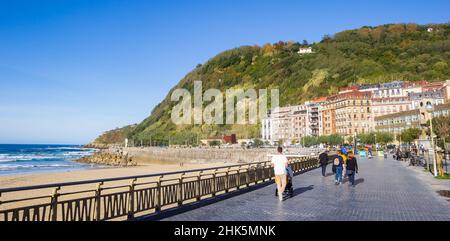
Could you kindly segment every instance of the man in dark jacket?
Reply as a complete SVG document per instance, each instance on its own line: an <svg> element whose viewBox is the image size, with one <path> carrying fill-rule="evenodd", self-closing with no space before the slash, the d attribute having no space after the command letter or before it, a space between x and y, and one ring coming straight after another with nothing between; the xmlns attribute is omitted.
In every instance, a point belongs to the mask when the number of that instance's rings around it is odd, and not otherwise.
<svg viewBox="0 0 450 241"><path fill-rule="evenodd" d="M329 152L326 151L322 152L319 156L319 161L322 168L322 174L325 178L326 174L326 168L329 162L328 153Z"/></svg>
<svg viewBox="0 0 450 241"><path fill-rule="evenodd" d="M358 174L358 166L357 161L353 153L351 152L349 152L349 157L346 164L347 175L348 175L350 185L355 186L355 176L357 172Z"/></svg>

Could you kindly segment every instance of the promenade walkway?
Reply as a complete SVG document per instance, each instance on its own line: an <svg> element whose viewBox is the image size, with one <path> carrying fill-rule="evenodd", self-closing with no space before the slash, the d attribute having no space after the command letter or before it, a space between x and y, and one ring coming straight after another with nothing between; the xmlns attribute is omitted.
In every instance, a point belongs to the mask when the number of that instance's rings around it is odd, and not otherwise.
<svg viewBox="0 0 450 241"><path fill-rule="evenodd" d="M212 220L223 221L269 221L288 220L292 221L311 220L369 220L373 221L382 220L450 220L450 201L438 195L431 185L425 182L428 175L418 176L417 170L413 170L390 158L386 160L379 158L370 159L360 158L359 162L360 168L355 187L350 187L347 182L339 186L334 185L334 178L331 174L331 166L328 166L328 177L322 177L319 169L294 177L295 197L280 203L274 196L274 184L195 209L163 219L173 221L207 221Z"/></svg>

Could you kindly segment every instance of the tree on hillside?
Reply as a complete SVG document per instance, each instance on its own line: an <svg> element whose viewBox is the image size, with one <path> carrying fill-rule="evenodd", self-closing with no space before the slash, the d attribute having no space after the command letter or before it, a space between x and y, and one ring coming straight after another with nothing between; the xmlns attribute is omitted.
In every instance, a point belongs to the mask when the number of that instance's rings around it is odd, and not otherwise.
<svg viewBox="0 0 450 241"><path fill-rule="evenodd" d="M450 76L450 65L448 61L450 52L450 24L423 25L404 24L369 27L344 31L333 36L325 36L321 42L314 44L315 55L300 55L295 53L302 44L288 43L267 44L263 46L244 46L225 51L212 58L186 75L172 90L181 89L193 90L193 80L203 80L203 89L217 89L221 90L238 88L269 89L279 89L284 91L279 100L280 106L300 104L317 97L336 94L339 89L355 83L363 84L387 82L396 79L440 81ZM163 101L152 110L151 115L134 128L127 135L130 140L141 140L145 142L151 140L167 140L167 133L177 133L194 131L201 136L212 136L225 133L235 133L246 138L256 138L260 136L260 123L256 125L215 125L207 129L200 125L176 126L171 120L171 114L177 102L171 100L171 91ZM173 140L181 143L192 142L189 136L177 136ZM374 143L374 135L365 135L367 143ZM101 138L100 142L109 143L115 138ZM431 33L427 32L427 27L433 27L435 31ZM272 104L269 97L268 103Z"/></svg>

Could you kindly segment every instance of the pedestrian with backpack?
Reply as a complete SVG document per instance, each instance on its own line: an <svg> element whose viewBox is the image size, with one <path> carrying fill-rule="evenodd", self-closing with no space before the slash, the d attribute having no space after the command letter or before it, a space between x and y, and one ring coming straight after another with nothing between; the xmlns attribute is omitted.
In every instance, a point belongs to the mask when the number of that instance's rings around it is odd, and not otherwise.
<svg viewBox="0 0 450 241"><path fill-rule="evenodd" d="M333 166L335 170L335 184L337 185L342 184L342 178L343 172L344 160L342 156L342 152L341 151L337 151L337 155L334 158L333 162Z"/></svg>

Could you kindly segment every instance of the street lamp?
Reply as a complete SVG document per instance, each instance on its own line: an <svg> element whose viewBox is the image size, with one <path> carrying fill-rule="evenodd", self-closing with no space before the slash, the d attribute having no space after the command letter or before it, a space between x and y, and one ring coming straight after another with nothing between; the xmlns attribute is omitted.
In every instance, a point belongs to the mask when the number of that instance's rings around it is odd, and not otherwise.
<svg viewBox="0 0 450 241"><path fill-rule="evenodd" d="M374 136L375 140L375 151L377 151L377 135L375 132Z"/></svg>
<svg viewBox="0 0 450 241"><path fill-rule="evenodd" d="M410 129L412 125L411 121L409 119L406 124L407 125L407 129ZM411 143L408 143L408 147L410 154L411 152Z"/></svg>
<svg viewBox="0 0 450 241"><path fill-rule="evenodd" d="M434 107L431 102L427 102L426 107L426 111L431 115L430 122L430 130L431 144L433 155L434 176L437 176L437 165L435 147L434 142L433 129L433 125L432 121L433 117Z"/></svg>

